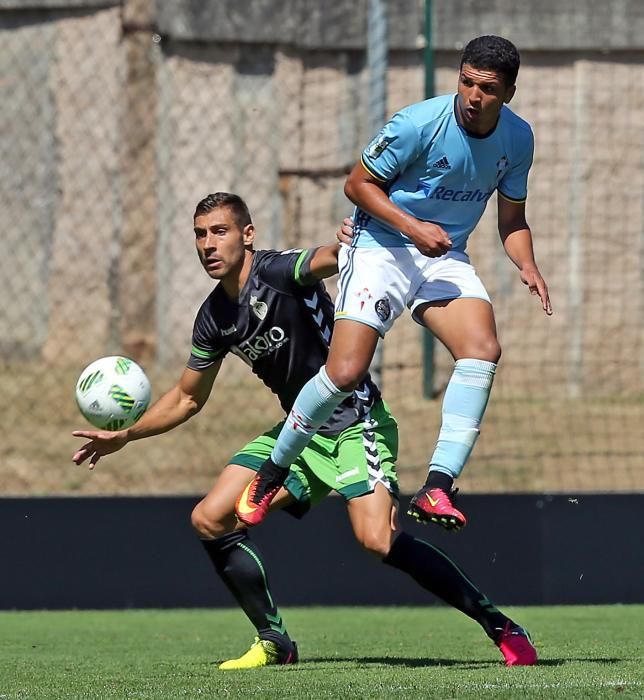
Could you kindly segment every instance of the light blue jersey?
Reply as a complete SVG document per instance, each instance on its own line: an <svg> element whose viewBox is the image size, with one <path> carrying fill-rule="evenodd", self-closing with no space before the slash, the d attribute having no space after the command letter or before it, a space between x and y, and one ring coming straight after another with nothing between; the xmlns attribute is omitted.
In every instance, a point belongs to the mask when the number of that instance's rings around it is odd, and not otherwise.
<svg viewBox="0 0 644 700"><path fill-rule="evenodd" d="M528 173L532 163L534 141L531 127L504 104L495 130L483 138L473 135L460 126L455 115L456 95L445 95L409 106L395 114L363 152L362 162L367 171L378 180L388 183L389 199L400 208L420 220L438 224L448 233L452 241L452 250L464 253L468 237L479 221L491 196L496 189L508 200L520 202L526 199ZM397 247L413 245L407 237L357 207L354 217L355 225L354 245L360 247Z"/></svg>

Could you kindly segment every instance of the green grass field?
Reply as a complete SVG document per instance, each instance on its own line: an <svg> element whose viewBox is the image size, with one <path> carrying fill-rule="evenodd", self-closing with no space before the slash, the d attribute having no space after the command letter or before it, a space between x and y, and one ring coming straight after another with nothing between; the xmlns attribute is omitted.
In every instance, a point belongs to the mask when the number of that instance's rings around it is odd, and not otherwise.
<svg viewBox="0 0 644 700"><path fill-rule="evenodd" d="M644 697L644 606L519 607L508 611L531 630L540 652L540 665L529 668L505 668L500 654L474 622L447 608L303 608L283 610L292 637L300 643L301 665L234 672L218 672L216 662L243 653L252 640L252 630L238 610L193 610L92 612L0 612L0 696L1 700L84 698L390 698L472 698L476 697L541 698Z"/></svg>

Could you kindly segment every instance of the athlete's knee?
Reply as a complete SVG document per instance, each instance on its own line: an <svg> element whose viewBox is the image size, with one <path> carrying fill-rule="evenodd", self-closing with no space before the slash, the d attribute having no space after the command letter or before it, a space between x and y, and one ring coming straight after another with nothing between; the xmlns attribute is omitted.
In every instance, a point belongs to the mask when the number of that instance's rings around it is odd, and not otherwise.
<svg viewBox="0 0 644 700"><path fill-rule="evenodd" d="M196 505L191 514L191 525L198 536L204 538L216 538L233 531L235 528L234 518L220 518L214 517L208 513L203 500Z"/></svg>
<svg viewBox="0 0 644 700"><path fill-rule="evenodd" d="M388 554L391 548L393 534L390 528L384 529L380 531L365 531L356 534L357 541L365 550L381 559L385 558Z"/></svg>
<svg viewBox="0 0 644 700"><path fill-rule="evenodd" d="M500 344L497 338L493 336L488 337L475 340L468 344L466 355L468 358L486 361L494 363L498 363L501 357L502 349Z"/></svg>
<svg viewBox="0 0 644 700"><path fill-rule="evenodd" d="M326 364L326 369L328 377L339 390L344 391L352 391L359 385L366 373L368 366L366 368L363 362L351 357L346 357Z"/></svg>
<svg viewBox="0 0 644 700"><path fill-rule="evenodd" d="M489 342L488 346L486 347L486 351L488 355L487 360L494 363L499 363L502 353L502 348L497 338L492 338Z"/></svg>

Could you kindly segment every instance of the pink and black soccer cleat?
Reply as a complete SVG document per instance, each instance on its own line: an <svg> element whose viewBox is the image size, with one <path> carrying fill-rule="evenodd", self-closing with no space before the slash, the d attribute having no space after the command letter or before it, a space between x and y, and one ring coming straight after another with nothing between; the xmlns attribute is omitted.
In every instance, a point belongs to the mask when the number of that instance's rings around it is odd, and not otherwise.
<svg viewBox="0 0 644 700"><path fill-rule="evenodd" d="M423 486L412 499L407 513L418 521L423 523L434 522L449 530L458 531L466 525L467 520L463 513L454 507L450 496L442 489Z"/></svg>
<svg viewBox="0 0 644 700"><path fill-rule="evenodd" d="M270 505L288 476L289 470L277 466L269 459L261 467L253 479L238 498L235 505L236 516L239 521L250 527L260 524L268 513Z"/></svg>
<svg viewBox="0 0 644 700"><path fill-rule="evenodd" d="M505 659L506 666L524 666L535 665L537 661L537 651L528 632L522 627L513 625L509 620L501 631L496 642Z"/></svg>

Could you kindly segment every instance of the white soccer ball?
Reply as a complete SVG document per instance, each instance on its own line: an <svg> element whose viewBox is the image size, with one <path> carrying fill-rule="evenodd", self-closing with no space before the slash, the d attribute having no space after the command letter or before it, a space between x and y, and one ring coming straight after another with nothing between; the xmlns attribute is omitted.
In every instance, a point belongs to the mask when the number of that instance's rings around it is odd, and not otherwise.
<svg viewBox="0 0 644 700"><path fill-rule="evenodd" d="M150 382L141 367L131 359L120 356L110 356L98 359L86 367L81 374L76 385L76 401L83 416L95 427L112 431L120 430L131 426L138 420L148 407L151 397Z"/></svg>

